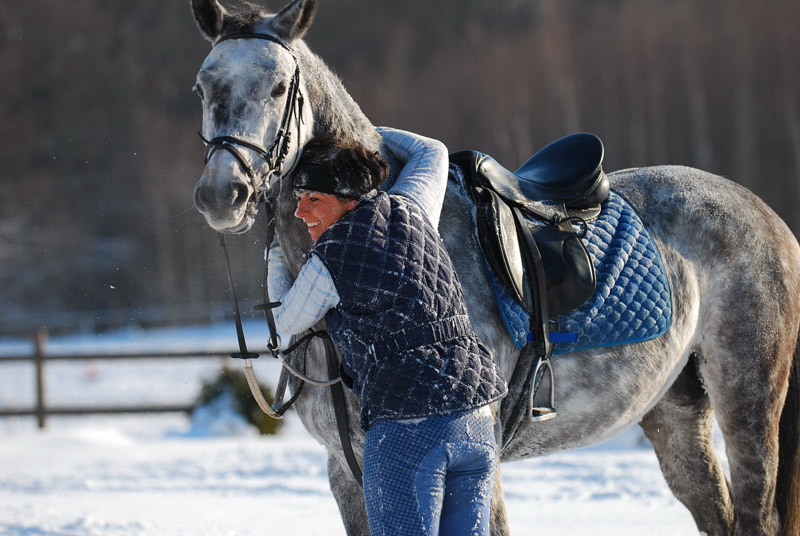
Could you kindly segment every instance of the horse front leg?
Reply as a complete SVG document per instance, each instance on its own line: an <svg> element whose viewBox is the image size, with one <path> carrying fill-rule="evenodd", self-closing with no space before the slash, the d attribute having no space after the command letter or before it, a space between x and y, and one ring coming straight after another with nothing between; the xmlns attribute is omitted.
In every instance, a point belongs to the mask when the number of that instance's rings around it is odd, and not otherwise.
<svg viewBox="0 0 800 536"><path fill-rule="evenodd" d="M502 484L500 467L498 462L498 466L495 472L494 484L491 507L491 536L507 536L511 534L510 527L508 521L506 506Z"/></svg>
<svg viewBox="0 0 800 536"><path fill-rule="evenodd" d="M333 453L328 454L328 475L331 490L337 503L347 536L369 536L370 534L367 518L363 490L353 476L345 460Z"/></svg>

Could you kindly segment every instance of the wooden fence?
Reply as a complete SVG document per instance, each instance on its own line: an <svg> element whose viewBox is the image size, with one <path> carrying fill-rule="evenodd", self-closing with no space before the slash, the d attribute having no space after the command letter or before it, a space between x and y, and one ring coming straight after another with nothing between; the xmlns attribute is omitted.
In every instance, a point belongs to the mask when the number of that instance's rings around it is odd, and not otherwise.
<svg viewBox="0 0 800 536"><path fill-rule="evenodd" d="M21 416L36 416L39 428L45 428L47 416L54 415L126 414L147 413L190 412L194 406L190 404L164 404L117 406L87 406L51 407L47 405L45 373L45 364L49 361L119 360L154 359L174 359L192 357L227 357L228 353L206 353L194 352L111 354L48 355L46 352L47 330L40 330L35 336L35 349L33 355L0 357L0 368L3 364L17 362L30 362L35 368L36 399L35 406L31 408L0 408L0 417Z"/></svg>

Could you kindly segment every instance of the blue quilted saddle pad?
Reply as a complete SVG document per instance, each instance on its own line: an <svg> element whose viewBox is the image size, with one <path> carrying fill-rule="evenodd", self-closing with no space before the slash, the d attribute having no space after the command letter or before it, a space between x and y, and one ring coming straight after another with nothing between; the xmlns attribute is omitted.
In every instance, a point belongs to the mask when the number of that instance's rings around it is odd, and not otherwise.
<svg viewBox="0 0 800 536"><path fill-rule="evenodd" d="M555 354L643 341L658 337L668 329L672 316L670 287L660 255L647 230L633 208L623 197L612 191L604 203L599 218L587 224L587 231L582 240L591 257L596 273L596 291L580 308L558 318L558 332L550 334ZM483 262L490 280L506 326L515 345L520 349L532 339L529 315Z"/></svg>

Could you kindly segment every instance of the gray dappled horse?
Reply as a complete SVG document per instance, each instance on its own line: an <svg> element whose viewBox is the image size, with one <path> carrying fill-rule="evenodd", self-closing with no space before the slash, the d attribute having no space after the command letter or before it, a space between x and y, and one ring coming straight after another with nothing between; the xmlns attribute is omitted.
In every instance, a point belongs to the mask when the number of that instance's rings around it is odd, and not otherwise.
<svg viewBox="0 0 800 536"><path fill-rule="evenodd" d="M800 324L800 250L796 239L776 214L751 192L721 177L685 167L669 166L625 170L609 174L612 189L632 202L657 243L672 289L672 324L665 334L650 341L554 356L552 361L558 382L558 418L549 421L523 424L502 452L503 462L596 444L638 422L653 445L665 478L676 497L690 510L700 531L713 535L798 534L798 424L797 343ZM289 171L302 145L312 136L329 135L358 140L372 150L380 150L381 138L338 79L301 39L312 22L318 0L294 0L274 16L249 5L234 14L213 0L191 0L200 31L214 46L198 72L196 89L203 100L203 135L208 139L229 136L228 147L213 146L195 193L196 204L212 228L222 232L245 232L253 223L257 178L266 174L281 148L265 152L278 139L281 126L290 134L282 168ZM519 355L501 320L474 242L465 198L453 184L448 189L439 228L463 282L472 323L508 378ZM328 389L311 388L301 395L295 406L307 430L328 449L328 476L348 534L368 534L362 492L344 462ZM311 244L304 224L292 215L295 208L289 180L270 185L279 192L277 232L295 272L302 264ZM509 534L501 483L498 477L493 502L493 534ZM715 415L723 435L730 468L729 482L712 446L712 422ZM327 377L321 343L316 341L306 365L310 376ZM354 397L348 393L353 441L358 454L363 444ZM275 38L228 38L224 36L247 33L266 34Z"/></svg>

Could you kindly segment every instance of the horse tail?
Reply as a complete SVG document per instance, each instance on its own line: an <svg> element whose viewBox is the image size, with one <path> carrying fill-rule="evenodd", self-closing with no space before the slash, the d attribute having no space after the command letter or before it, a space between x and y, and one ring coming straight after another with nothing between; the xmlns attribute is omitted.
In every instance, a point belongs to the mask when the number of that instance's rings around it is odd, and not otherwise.
<svg viewBox="0 0 800 536"><path fill-rule="evenodd" d="M789 380L789 386L779 425L779 456L778 477L776 491L776 504L780 516L782 529L781 536L800 536L800 335L793 356Z"/></svg>

